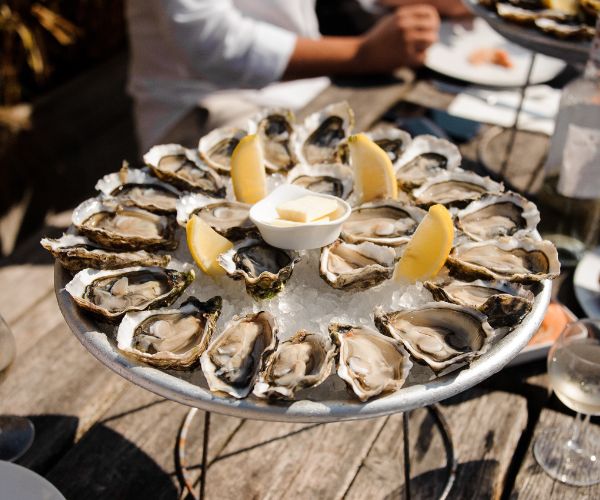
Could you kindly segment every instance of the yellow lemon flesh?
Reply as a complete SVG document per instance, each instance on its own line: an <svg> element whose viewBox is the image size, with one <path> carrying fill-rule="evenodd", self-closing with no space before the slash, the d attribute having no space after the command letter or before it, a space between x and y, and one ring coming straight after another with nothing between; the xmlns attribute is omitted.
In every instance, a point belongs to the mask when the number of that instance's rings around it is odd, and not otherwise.
<svg viewBox="0 0 600 500"><path fill-rule="evenodd" d="M193 258L197 265L207 274L211 276L216 276L224 274L224 270L218 263L217 258L219 255L229 250L233 247L233 243L222 236L218 233L206 222L196 215L193 215L188 221L186 227L186 234L188 247Z"/></svg>
<svg viewBox="0 0 600 500"><path fill-rule="evenodd" d="M386 152L364 134L357 134L349 137L348 141L350 154L350 162L354 172L355 186L358 192L359 202L364 203L376 199L396 199L398 194L397 183L392 163Z"/></svg>
<svg viewBox="0 0 600 500"><path fill-rule="evenodd" d="M408 282L412 283L432 278L437 274L444 264L451 250L454 237L454 228L451 216L447 209L442 205L431 206L428 213L422 220L408 244L400 260L396 266L394 277L397 281Z"/></svg>
<svg viewBox="0 0 600 500"><path fill-rule="evenodd" d="M244 203L253 204L259 201L266 196L267 192L266 183L266 175L262 147L259 139L255 133L244 137L238 144L234 150L231 157L231 175L234 192L237 200Z"/></svg>
<svg viewBox="0 0 600 500"><path fill-rule="evenodd" d="M577 15L578 11L579 0L544 0L542 3L546 8L558 11L568 15Z"/></svg>

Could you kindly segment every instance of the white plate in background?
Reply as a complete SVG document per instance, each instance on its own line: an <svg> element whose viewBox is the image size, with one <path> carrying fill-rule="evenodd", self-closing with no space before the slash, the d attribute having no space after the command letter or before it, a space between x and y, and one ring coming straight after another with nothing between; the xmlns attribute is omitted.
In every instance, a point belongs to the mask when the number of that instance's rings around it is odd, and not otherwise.
<svg viewBox="0 0 600 500"><path fill-rule="evenodd" d="M531 55L530 51L508 41L491 28L483 19L477 18L467 21L442 21L439 41L428 50L426 64L428 68L444 75L480 85L507 87L522 86L525 82ZM531 77L530 84L538 84L551 80L563 70L566 64L561 60L538 54L535 61ZM468 60L470 55L474 50L486 47L503 49L507 51L514 65L511 69L492 64L472 65Z"/></svg>
<svg viewBox="0 0 600 500"><path fill-rule="evenodd" d="M64 496L46 479L34 472L24 467L8 462L0 461L0 499L13 500L65 500Z"/></svg>
<svg viewBox="0 0 600 500"><path fill-rule="evenodd" d="M586 252L577 266L574 277L574 284L575 294L580 305L588 317L593 318L600 318L600 246L593 250Z"/></svg>

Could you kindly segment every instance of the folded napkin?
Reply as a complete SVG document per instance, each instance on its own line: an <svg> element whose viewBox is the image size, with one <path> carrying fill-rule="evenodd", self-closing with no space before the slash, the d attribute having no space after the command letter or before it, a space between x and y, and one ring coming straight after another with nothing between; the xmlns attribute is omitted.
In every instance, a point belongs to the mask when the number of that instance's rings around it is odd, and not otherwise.
<svg viewBox="0 0 600 500"><path fill-rule="evenodd" d="M516 112L520 99L520 90L508 90L496 91L479 89L474 87L467 87L464 91L455 97L448 109L448 114L480 122L498 125L504 127L512 127L515 121ZM544 85L528 86L517 126L518 129L552 135L559 106L561 91Z"/></svg>

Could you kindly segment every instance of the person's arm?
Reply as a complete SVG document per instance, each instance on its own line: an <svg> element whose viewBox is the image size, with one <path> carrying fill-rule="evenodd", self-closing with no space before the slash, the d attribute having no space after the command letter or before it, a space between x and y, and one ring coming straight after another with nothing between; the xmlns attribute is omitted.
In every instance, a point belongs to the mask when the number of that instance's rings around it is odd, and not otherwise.
<svg viewBox="0 0 600 500"><path fill-rule="evenodd" d="M401 7L412 5L425 3L436 8L440 15L446 17L466 17L471 16L471 13L461 0L369 0L371 1L375 1L378 6L395 9ZM361 0L361 3L365 1L367 0Z"/></svg>

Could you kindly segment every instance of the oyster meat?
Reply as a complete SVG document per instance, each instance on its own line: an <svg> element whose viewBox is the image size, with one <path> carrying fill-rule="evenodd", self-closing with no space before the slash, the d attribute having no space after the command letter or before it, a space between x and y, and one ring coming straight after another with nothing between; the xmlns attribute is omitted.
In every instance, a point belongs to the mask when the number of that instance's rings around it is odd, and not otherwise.
<svg viewBox="0 0 600 500"><path fill-rule="evenodd" d="M112 270L103 270L85 269L75 275L65 288L78 305L83 308L112 320L119 318L126 312L141 311L150 308L156 308L172 304L195 278L194 271L180 272L175 270L158 267L143 267L139 266Z"/></svg>
<svg viewBox="0 0 600 500"><path fill-rule="evenodd" d="M485 196L471 203L464 209L457 213L456 226L471 238L478 241L490 240L505 236L513 236L533 232L540 220L540 215L536 205L514 192L508 192L503 194Z"/></svg>
<svg viewBox="0 0 600 500"><path fill-rule="evenodd" d="M310 165L324 163L335 163L339 158L339 145L350 135L354 122L354 114L347 102L339 102L325 107L322 111L314 113L307 118L304 123L298 130L296 145L297 155L301 162Z"/></svg>
<svg viewBox="0 0 600 500"><path fill-rule="evenodd" d="M380 394L396 391L404 385L412 365L408 355L400 343L369 328L362 326L356 326L332 323L329 327L329 331L334 341L339 347L339 357L337 373L360 400L364 402L371 398Z"/></svg>
<svg viewBox="0 0 600 500"><path fill-rule="evenodd" d="M198 149L201 158L211 167L221 173L228 175L230 172L230 165L232 153L242 138L246 136L248 132L244 129L231 127L223 127L215 129L200 139Z"/></svg>
<svg viewBox="0 0 600 500"><path fill-rule="evenodd" d="M393 163L395 163L409 146L412 140L410 134L400 129L393 127L379 127L364 134L372 140L387 153Z"/></svg>
<svg viewBox="0 0 600 500"><path fill-rule="evenodd" d="M164 267L168 265L171 259L169 255L152 254L144 250L132 251L115 251L106 249L98 245L86 237L69 234L64 234L59 239L42 238L41 245L53 255L61 264L64 268L71 272L77 272L85 268L104 269L112 269L135 266L159 266Z"/></svg>
<svg viewBox="0 0 600 500"><path fill-rule="evenodd" d="M212 340L208 347L201 357L201 366L211 391L216 392L224 392L236 398L244 398L249 394L254 384L258 372L265 358L275 349L277 340L277 329L275 318L268 312L262 311L255 314L249 314L240 318L236 317L227 325L222 333Z"/></svg>
<svg viewBox="0 0 600 500"><path fill-rule="evenodd" d="M173 249L177 247L178 242L174 235L177 225L175 219L169 216L156 214L136 207L123 207L116 203L108 200L88 199L75 208L72 215L72 222L78 231L100 245L110 248L127 250L148 249Z"/></svg>
<svg viewBox="0 0 600 500"><path fill-rule="evenodd" d="M262 142L264 159L266 168L273 172L291 169L297 162L296 156L294 150L295 133L294 129L295 117L292 111L287 109L272 109L258 115L254 120L256 127L256 131Z"/></svg>
<svg viewBox="0 0 600 500"><path fill-rule="evenodd" d="M392 277L396 255L395 251L392 247L380 246L370 242L364 242L357 244L352 244L339 240L323 248L321 252L320 265L320 275L332 288L351 290L366 290Z"/></svg>
<svg viewBox="0 0 600 500"><path fill-rule="evenodd" d="M314 387L325 381L329 375L335 360L336 349L330 338L323 335L300 330L291 338L279 344L276 350L265 361L254 387L253 395L263 398L280 398L293 400L297 390Z"/></svg>
<svg viewBox="0 0 600 500"><path fill-rule="evenodd" d="M353 189L354 183L352 170L347 166L340 164L321 164L312 166L304 165L299 165L290 170L287 179L289 183L300 186L311 191L318 193L336 196L345 200L349 197Z"/></svg>
<svg viewBox="0 0 600 500"><path fill-rule="evenodd" d="M248 233L256 229L249 217L249 213L250 205L235 201L232 201L209 197L200 193L193 193L184 196L177 202L177 220L180 225L185 227L189 218L194 214L197 215L206 222L216 231L225 237L231 240L238 240L248 235Z"/></svg>
<svg viewBox="0 0 600 500"><path fill-rule="evenodd" d="M485 315L475 309L445 302L432 302L417 308L384 313L380 307L375 310L375 323L381 332L401 342L415 358L426 363L437 373L450 367L456 368L486 351L495 332L488 323Z"/></svg>
<svg viewBox="0 0 600 500"><path fill-rule="evenodd" d="M412 234L425 215L425 211L419 208L392 201L380 201L367 203L354 208L350 216L344 223L342 227L341 238L348 242L355 243L369 241L377 244L396 247L408 242Z"/></svg>
<svg viewBox="0 0 600 500"><path fill-rule="evenodd" d="M223 181L216 171L201 162L196 152L175 144L153 146L144 156L144 161L158 178L173 185L182 190L201 192L214 197L224 198L225 194L225 186Z"/></svg>
<svg viewBox="0 0 600 500"><path fill-rule="evenodd" d="M465 243L455 246L448 257L448 266L460 276L488 279L506 280L520 282L536 282L545 279L558 277L560 270L560 265L556 248L550 241L539 241L528 238L519 239L512 237L505 237L497 240Z"/></svg>
<svg viewBox="0 0 600 500"><path fill-rule="evenodd" d="M134 358L145 363L163 368L180 369L185 369L195 365L206 348L211 338L222 307L222 298L217 296L204 303L193 297L188 298L178 309L161 309L129 313L125 315L119 326L117 333L117 345L119 349Z"/></svg>
<svg viewBox="0 0 600 500"><path fill-rule="evenodd" d="M291 276L294 266L300 259L290 252L273 247L261 240L249 238L238 243L230 250L220 255L217 260L230 277L237 280L244 280L247 292L256 299L268 299L278 294Z"/></svg>

